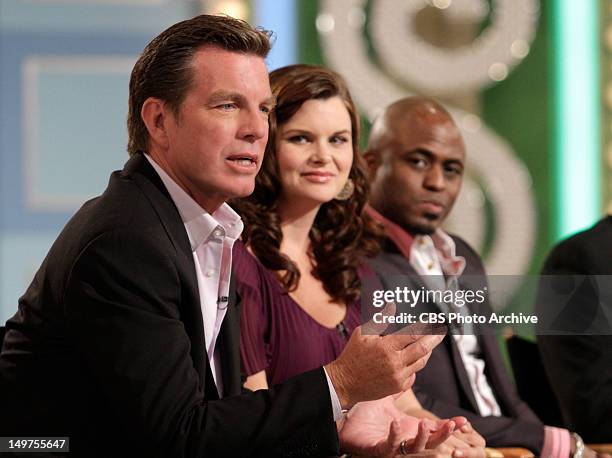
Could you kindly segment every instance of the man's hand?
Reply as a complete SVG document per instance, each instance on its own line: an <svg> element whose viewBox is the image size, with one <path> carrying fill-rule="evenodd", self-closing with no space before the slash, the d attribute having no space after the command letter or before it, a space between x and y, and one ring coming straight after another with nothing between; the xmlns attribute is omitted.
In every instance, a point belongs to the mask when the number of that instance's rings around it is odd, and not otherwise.
<svg viewBox="0 0 612 458"><path fill-rule="evenodd" d="M453 437L463 442L472 447L478 447L484 449L486 446L486 442L484 438L477 432L473 428L466 418L466 424L455 430L452 437Z"/></svg>
<svg viewBox="0 0 612 458"><path fill-rule="evenodd" d="M485 442L479 434L475 432L466 418L461 416L449 419L454 422L456 426L454 431L443 443L432 449L423 451L431 454L431 456L441 457L464 458L483 458L487 455L484 448ZM428 455L417 455L420 456L430 456Z"/></svg>
<svg viewBox="0 0 612 458"><path fill-rule="evenodd" d="M353 454L384 458L393 457L400 454L400 449L403 441L403 451L410 454L435 449L450 437L456 426L454 420L440 420L418 419L404 414L395 407L392 395L382 399L356 404L338 424L341 451Z"/></svg>
<svg viewBox="0 0 612 458"><path fill-rule="evenodd" d="M377 334L363 335L361 326L355 329L341 355L334 361L325 367L343 408L349 408L359 402L377 399L406 390L413 385L416 372L424 367L434 347L443 340L444 335L415 335L399 333L382 336ZM370 323L365 324L370 334L373 330L379 334L384 331L385 325L381 327ZM388 307L385 314L389 313Z"/></svg>
<svg viewBox="0 0 612 458"><path fill-rule="evenodd" d="M483 437L474 430L469 422L467 422L462 426L457 428L451 436L443 445L451 447L453 451L461 451L461 456L468 458L484 458L486 454L485 450L486 442Z"/></svg>
<svg viewBox="0 0 612 458"><path fill-rule="evenodd" d="M455 457L472 458L485 458L486 454L484 446L472 445L455 435L456 430L444 443L436 447L435 451L444 455L447 455Z"/></svg>
<svg viewBox="0 0 612 458"><path fill-rule="evenodd" d="M612 458L610 454L604 453L598 453L592 449L588 447L585 446L585 448L583 456L585 458Z"/></svg>
<svg viewBox="0 0 612 458"><path fill-rule="evenodd" d="M612 458L611 454L605 453L598 453L592 449L585 445L583 456L583 458ZM576 441L574 435L571 436L571 441L570 458L573 457L576 452Z"/></svg>

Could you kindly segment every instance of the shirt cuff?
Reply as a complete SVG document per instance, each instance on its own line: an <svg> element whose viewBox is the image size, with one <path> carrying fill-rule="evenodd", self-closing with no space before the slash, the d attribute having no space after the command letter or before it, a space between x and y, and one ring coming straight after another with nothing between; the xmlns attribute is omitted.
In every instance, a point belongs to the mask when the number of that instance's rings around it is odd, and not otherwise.
<svg viewBox="0 0 612 458"><path fill-rule="evenodd" d="M323 369L325 374L329 389L334 421L338 421L342 416L342 408L338 396L328 375L324 366Z"/></svg>
<svg viewBox="0 0 612 458"><path fill-rule="evenodd" d="M544 426L544 442L541 454L541 456L548 456L564 458L570 456L571 448L571 437L568 430L549 426Z"/></svg>

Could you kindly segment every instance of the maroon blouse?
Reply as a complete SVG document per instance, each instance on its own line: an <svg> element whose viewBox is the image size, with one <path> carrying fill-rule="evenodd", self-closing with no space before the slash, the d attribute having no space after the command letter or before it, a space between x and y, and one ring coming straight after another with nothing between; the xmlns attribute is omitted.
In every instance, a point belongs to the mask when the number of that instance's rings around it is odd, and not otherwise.
<svg viewBox="0 0 612 458"><path fill-rule="evenodd" d="M249 376L265 369L269 386L277 384L293 376L327 364L337 358L343 350L349 336L360 323L360 305L359 301L349 305L342 323L345 329L328 328L315 321L284 289L280 282L249 252L241 241L234 243L232 263L236 289L241 298L241 343L240 348L243 370ZM369 268L365 268L370 274L375 275Z"/></svg>

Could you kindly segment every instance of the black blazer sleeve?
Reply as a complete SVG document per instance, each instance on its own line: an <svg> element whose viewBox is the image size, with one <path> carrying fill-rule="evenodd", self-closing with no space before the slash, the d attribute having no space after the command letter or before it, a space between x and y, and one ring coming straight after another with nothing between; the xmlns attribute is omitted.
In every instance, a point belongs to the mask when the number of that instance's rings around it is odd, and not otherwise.
<svg viewBox="0 0 612 458"><path fill-rule="evenodd" d="M271 389L218 400L206 399L204 383L196 370L191 355L191 343L182 320L180 275L171 250L159 248L164 242L153 235L124 228L104 233L91 242L78 257L72 269L66 286L64 302L67 322L80 358L102 392L108 408L121 423L121 430L130 431L130 447L149 457L318 456L332 455L338 451L338 442L326 379L322 369L309 372Z"/></svg>
<svg viewBox="0 0 612 458"><path fill-rule="evenodd" d="M589 443L603 443L612 441L612 360L612 336L582 336L578 335L568 336L547 335L538 337L538 346L553 389L559 401L564 420L570 430L576 431Z"/></svg>

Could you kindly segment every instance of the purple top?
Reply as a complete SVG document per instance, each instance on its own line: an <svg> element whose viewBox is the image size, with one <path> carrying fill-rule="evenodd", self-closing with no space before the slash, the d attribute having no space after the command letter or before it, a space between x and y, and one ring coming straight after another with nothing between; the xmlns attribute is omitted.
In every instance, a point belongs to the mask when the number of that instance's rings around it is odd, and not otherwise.
<svg viewBox="0 0 612 458"><path fill-rule="evenodd" d="M273 273L268 270L249 252L241 241L236 241L233 250L233 267L236 289L241 298L241 341L240 350L243 369L247 376L265 370L270 387L291 377L324 365L336 359L342 351L351 333L360 323L360 300L349 305L342 323L347 330L344 334L336 328L328 328L315 321L284 289ZM360 268L360 276L363 273L375 275L368 267Z"/></svg>

